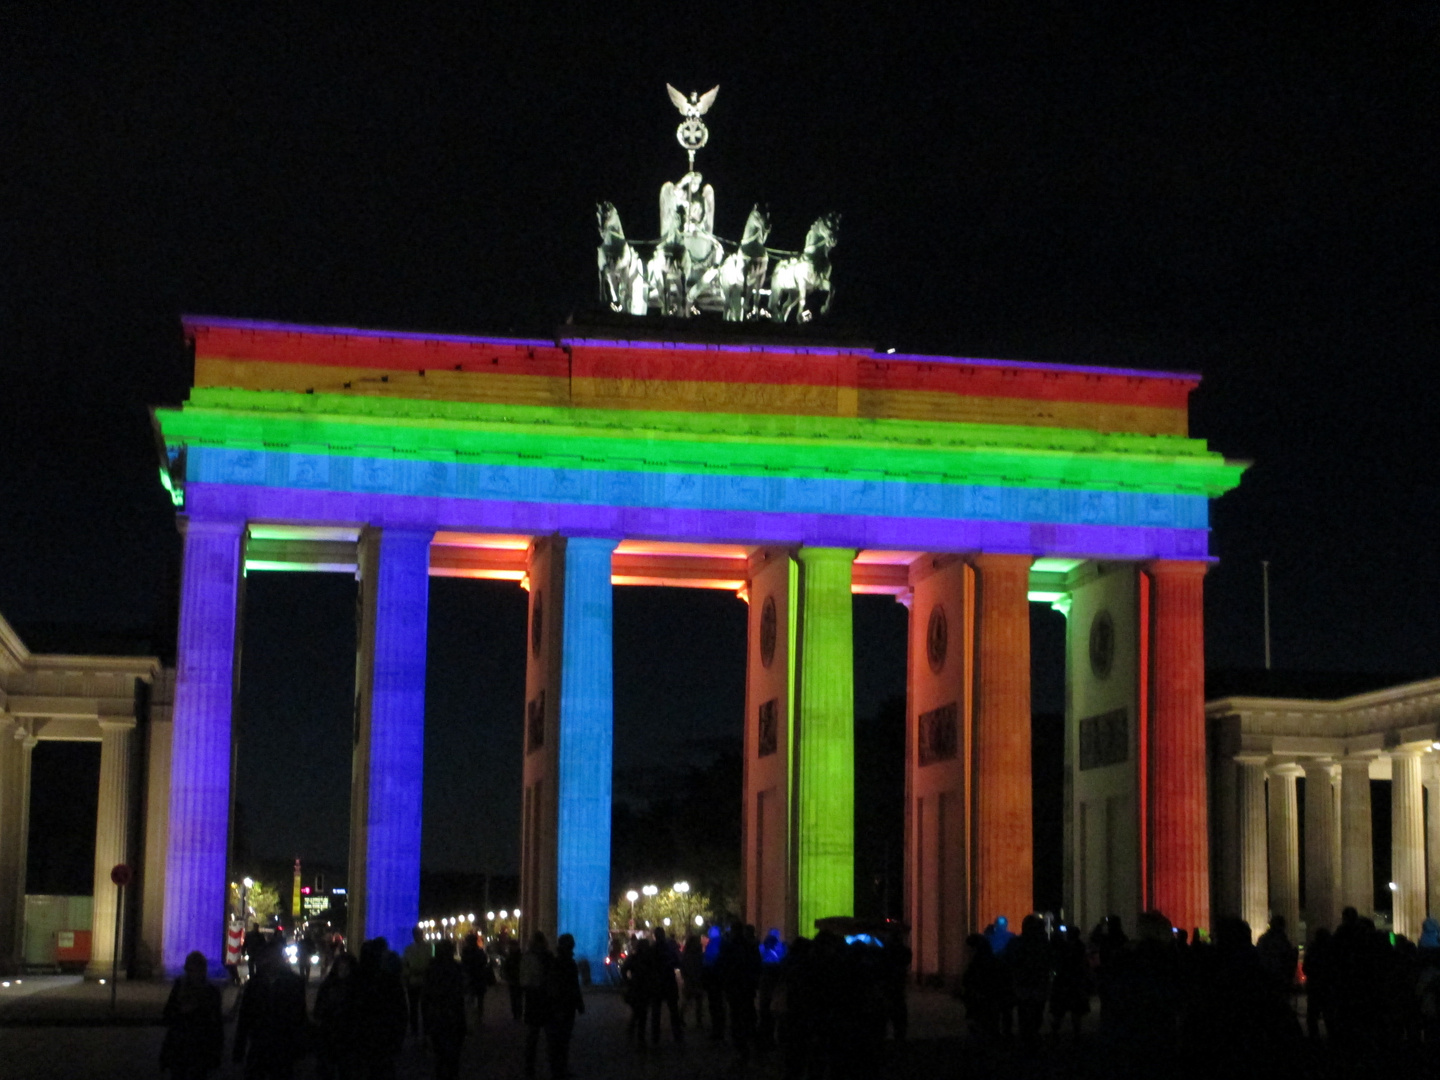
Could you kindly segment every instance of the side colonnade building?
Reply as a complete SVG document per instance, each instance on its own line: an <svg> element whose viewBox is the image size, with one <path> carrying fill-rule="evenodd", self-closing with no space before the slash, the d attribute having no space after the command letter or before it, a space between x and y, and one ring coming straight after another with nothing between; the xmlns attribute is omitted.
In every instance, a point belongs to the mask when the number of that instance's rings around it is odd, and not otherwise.
<svg viewBox="0 0 1440 1080"><path fill-rule="evenodd" d="M1217 891L1226 910L1240 913L1258 935L1274 915L1284 915L1292 936L1310 940L1319 928L1335 928L1345 906L1369 918L1377 910L1371 780L1390 782L1390 903L1393 931L1417 941L1427 914L1440 913L1440 679L1429 679L1332 699L1292 696L1226 694L1206 704L1211 734ZM1296 787L1304 782L1303 815Z"/></svg>
<svg viewBox="0 0 1440 1080"><path fill-rule="evenodd" d="M1032 908L1029 602L1046 601L1069 613L1067 891L1080 918L1156 906L1180 925L1207 925L1210 911L1202 597L1208 550L1208 501L1236 485L1242 470L1187 434L1193 375L884 353L770 337L642 340L612 340L615 329L548 340L459 337L190 318L195 387L182 407L155 410L167 484L181 513L184 549L163 915L164 966L175 970L192 948L215 956L224 924L238 615L246 573L291 568L356 574L360 592L349 887L351 935L405 941L418 916L428 577L438 575L514 580L529 591L521 853L523 931L573 932L578 954L598 963L608 942L612 720L612 585L662 584L734 590L749 601L743 836L745 917L788 934L813 932L816 918L852 913L854 847L852 593L890 593L910 608L907 743L907 897L919 974L958 972L967 931Z"/></svg>

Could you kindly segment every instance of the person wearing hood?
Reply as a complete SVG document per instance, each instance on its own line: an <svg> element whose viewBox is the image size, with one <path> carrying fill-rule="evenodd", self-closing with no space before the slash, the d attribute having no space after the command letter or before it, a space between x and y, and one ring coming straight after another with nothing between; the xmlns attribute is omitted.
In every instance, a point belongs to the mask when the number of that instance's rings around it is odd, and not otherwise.
<svg viewBox="0 0 1440 1080"><path fill-rule="evenodd" d="M162 1015L167 1029L160 1055L161 1071L169 1071L174 1080L201 1080L221 1065L224 1038L220 991L207 979L207 961L202 952L192 951L186 958L183 975L174 981Z"/></svg>

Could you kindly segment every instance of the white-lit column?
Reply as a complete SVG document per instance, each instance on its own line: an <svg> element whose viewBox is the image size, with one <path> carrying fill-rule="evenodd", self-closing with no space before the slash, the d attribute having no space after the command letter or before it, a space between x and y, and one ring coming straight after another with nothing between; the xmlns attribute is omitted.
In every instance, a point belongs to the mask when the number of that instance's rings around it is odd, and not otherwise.
<svg viewBox="0 0 1440 1080"><path fill-rule="evenodd" d="M1293 937L1297 931L1299 919L1299 869L1297 796L1296 781L1302 770L1294 762L1279 762L1270 766L1268 778L1268 816L1269 894L1270 917L1283 916L1286 921L1287 933Z"/></svg>
<svg viewBox="0 0 1440 1080"><path fill-rule="evenodd" d="M116 942L116 915L119 889L110 878L115 865L128 862L128 846L130 794L130 750L134 719L100 721L102 737L94 867L92 913L92 952L86 975L109 978Z"/></svg>
<svg viewBox="0 0 1440 1080"><path fill-rule="evenodd" d="M1440 911L1440 756L1428 752L1423 759L1424 784L1427 792L1426 833L1427 873L1427 914L1433 916Z"/></svg>
<svg viewBox="0 0 1440 1080"><path fill-rule="evenodd" d="M1261 756L1242 756L1236 758L1237 797L1236 801L1240 915L1250 925L1253 939L1263 932L1268 921L1269 896L1267 842L1265 757Z"/></svg>
<svg viewBox="0 0 1440 1080"><path fill-rule="evenodd" d="M1322 927L1333 929L1339 919L1335 904L1336 888L1336 869L1334 862L1335 821L1334 816L1334 763L1328 759L1315 759L1306 761L1304 768L1306 783L1305 816L1305 832L1306 940L1312 939L1316 931Z"/></svg>
<svg viewBox="0 0 1440 1080"><path fill-rule="evenodd" d="M23 931L31 752L36 742L28 722L0 715L0 974L17 971L23 957Z"/></svg>
<svg viewBox="0 0 1440 1080"><path fill-rule="evenodd" d="M1370 778L1371 756L1348 756L1341 760L1341 906L1354 908L1363 917L1371 917L1374 909L1373 853Z"/></svg>
<svg viewBox="0 0 1440 1080"><path fill-rule="evenodd" d="M1424 826L1420 764L1421 758L1419 749L1398 749L1391 752L1392 842L1392 880L1396 887L1393 896L1393 928L1396 933L1417 941L1425 914Z"/></svg>

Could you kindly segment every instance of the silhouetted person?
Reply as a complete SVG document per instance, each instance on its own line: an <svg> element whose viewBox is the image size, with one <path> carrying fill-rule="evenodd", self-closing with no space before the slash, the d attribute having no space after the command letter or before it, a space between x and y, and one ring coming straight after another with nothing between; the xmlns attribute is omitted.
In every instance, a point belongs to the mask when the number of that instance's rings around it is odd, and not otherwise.
<svg viewBox="0 0 1440 1080"><path fill-rule="evenodd" d="M1045 932L1043 919L1039 915L1031 914L1024 917L1021 934L1008 944L1002 959L1010 973L1012 988L1019 1017L1019 1032L1022 1039L1031 1043L1037 1038L1043 1021L1044 1009L1050 993L1050 944Z"/></svg>
<svg viewBox="0 0 1440 1080"><path fill-rule="evenodd" d="M997 957L1002 956L1006 949L1016 936L1009 928L1007 916L1000 915L991 926L987 928L984 935L991 947L992 954Z"/></svg>
<svg viewBox="0 0 1440 1080"><path fill-rule="evenodd" d="M495 980L487 952L477 932L472 931L465 936L460 952L459 960L465 974L468 993L474 998L476 1004L477 1020L477 1027L483 1024L485 997L486 993Z"/></svg>
<svg viewBox="0 0 1440 1080"><path fill-rule="evenodd" d="M564 933L559 936L549 975L550 1014L545 1026L548 1064L552 1080L563 1080L570 1075L567 1068L576 1015L585 1013L585 1005L581 988L578 966L573 955L575 943L572 934Z"/></svg>
<svg viewBox="0 0 1440 1080"><path fill-rule="evenodd" d="M435 1053L435 1075L438 1080L454 1080L458 1076L460 1057L466 1034L465 1003L465 974L455 957L455 945L452 940L444 939L436 943L434 955L427 967L421 992L424 1033Z"/></svg>
<svg viewBox="0 0 1440 1080"><path fill-rule="evenodd" d="M989 941L981 934L972 933L965 939L968 960L960 981L960 995L965 1007L967 1021L973 1033L982 1040L993 1040L999 1036L1001 1003L1007 992L1005 985L1006 977L1000 962L993 954Z"/></svg>
<svg viewBox="0 0 1440 1080"><path fill-rule="evenodd" d="M654 943L649 955L654 969L652 978L654 993L650 1001L650 1032L651 1042L658 1045L659 1040L662 1006L668 1011L673 1040L677 1042L683 1042L683 1024L679 1010L679 987L676 975L681 960L673 942L661 927L654 930Z"/></svg>
<svg viewBox="0 0 1440 1080"><path fill-rule="evenodd" d="M1316 932L1305 952L1303 970L1305 977L1307 1035L1313 1039L1319 1039L1322 1019L1328 1032L1333 1032L1333 1017L1335 986L1335 971L1331 931L1321 926Z"/></svg>
<svg viewBox="0 0 1440 1080"><path fill-rule="evenodd" d="M814 942L802 936L792 943L781 963L776 1000L772 1001L772 1010L777 1014L777 1036L782 1050L785 1080L798 1080L811 1072L810 1065L816 1051L818 1021L816 1014L816 966L813 959Z"/></svg>
<svg viewBox="0 0 1440 1080"><path fill-rule="evenodd" d="M201 1080L222 1063L224 1035L220 992L207 979L207 960L201 952L193 951L186 957L183 975L174 981L163 1011L163 1019L167 1029L160 1053L161 1071L169 1071L173 1080Z"/></svg>
<svg viewBox="0 0 1440 1080"><path fill-rule="evenodd" d="M730 932L722 939L719 963L729 1017L732 1041L741 1054L742 1059L747 1059L755 1036L757 1022L755 1004L761 971L761 960L753 926L743 925L737 921L732 924Z"/></svg>
<svg viewBox="0 0 1440 1080"><path fill-rule="evenodd" d="M657 976L656 966L653 960L653 943L647 938L637 938L632 941L628 955L622 964L622 976L625 984L624 999L631 1011L626 1038L641 1049L645 1048L647 1024L651 1002L656 998L658 993L655 983Z"/></svg>
<svg viewBox="0 0 1440 1080"><path fill-rule="evenodd" d="M1071 1018L1075 1036L1080 1036L1083 1017L1091 1012L1090 998L1093 988L1093 980L1086 948L1078 927L1071 926L1054 937L1052 944L1052 964L1054 975L1051 987L1050 1008L1054 1033L1059 1033L1067 1016Z"/></svg>
<svg viewBox="0 0 1440 1080"><path fill-rule="evenodd" d="M398 958L389 948L386 938L378 937L362 943L359 962L360 1000L357 1022L357 1055L368 1067L368 1080L391 1080L395 1075L395 1060L403 1044L407 1026L407 1001Z"/></svg>
<svg viewBox="0 0 1440 1080"><path fill-rule="evenodd" d="M680 969L683 985L683 998L681 1011L682 1021L687 1018L693 1006L696 1029L702 1028L702 1015L704 1010L705 992L703 984L704 950L699 935L691 933L687 936L680 960Z"/></svg>
<svg viewBox="0 0 1440 1080"><path fill-rule="evenodd" d="M304 984L290 968L282 945L278 943L264 951L257 974L246 985L242 993L233 1051L233 1061L244 1063L246 1080L289 1080L293 1075L295 1062L306 1050L308 1023Z"/></svg>
<svg viewBox="0 0 1440 1080"><path fill-rule="evenodd" d="M1287 933L1287 921L1283 915L1274 915L1269 927L1257 942L1261 964L1275 983L1287 992L1293 990L1298 964L1298 948L1291 943Z"/></svg>
<svg viewBox="0 0 1440 1080"><path fill-rule="evenodd" d="M339 952L333 959L317 993L314 1009L314 1017L317 1028L318 1073L325 1080L348 1080L355 1072L354 1054L358 1033L360 1002L360 981L355 957L346 952Z"/></svg>
<svg viewBox="0 0 1440 1080"><path fill-rule="evenodd" d="M524 1021L527 1028L524 1063L524 1076L534 1077L540 1035L551 1018L552 1004L550 993L551 970L554 960L544 933L537 930L532 936L529 947L522 956L520 966L520 984L524 992ZM550 1064L553 1072L554 1066L553 1060Z"/></svg>
<svg viewBox="0 0 1440 1080"><path fill-rule="evenodd" d="M722 1041L725 1036L726 1021L725 990L720 963L722 934L718 926L711 926L703 953L702 972L711 1026L711 1037L713 1041Z"/></svg>
<svg viewBox="0 0 1440 1080"><path fill-rule="evenodd" d="M512 1018L519 1023L523 1018L523 1008L524 1002L523 989L520 983L520 973L522 958L522 951L518 940L509 937L504 943L501 961L501 974L506 984L511 1008Z"/></svg>
<svg viewBox="0 0 1440 1080"><path fill-rule="evenodd" d="M246 957L247 971L247 978L254 978L260 967L262 958L268 944L257 923L252 923L244 938L244 952Z"/></svg>
<svg viewBox="0 0 1440 1080"><path fill-rule="evenodd" d="M881 968L881 988L885 1021L889 1026L896 1041L902 1043L908 1036L908 992L913 952L905 940L903 930L896 929L887 935L879 961Z"/></svg>
<svg viewBox="0 0 1440 1080"><path fill-rule="evenodd" d="M425 976L434 954L432 944L425 940L425 932L417 925L412 931L412 942L405 947L403 957L404 986L407 993L409 1030L412 1037L420 1038L420 1012Z"/></svg>

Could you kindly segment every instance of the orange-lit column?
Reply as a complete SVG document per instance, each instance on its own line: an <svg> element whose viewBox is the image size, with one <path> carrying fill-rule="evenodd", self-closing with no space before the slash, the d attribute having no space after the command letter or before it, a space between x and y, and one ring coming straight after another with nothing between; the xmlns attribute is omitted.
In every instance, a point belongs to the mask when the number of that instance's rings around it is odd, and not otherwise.
<svg viewBox="0 0 1440 1080"><path fill-rule="evenodd" d="M972 766L973 801L972 840L973 873L971 918L977 930L1004 914L1016 928L1033 907L1030 651L1028 598L1030 556L983 554L973 558L976 588Z"/></svg>
<svg viewBox="0 0 1440 1080"><path fill-rule="evenodd" d="M1146 777L1147 875L1145 906L1163 912L1177 927L1209 927L1209 869L1204 696L1203 577L1208 567L1205 562L1160 560L1146 567L1151 581L1150 705L1148 719Z"/></svg>

